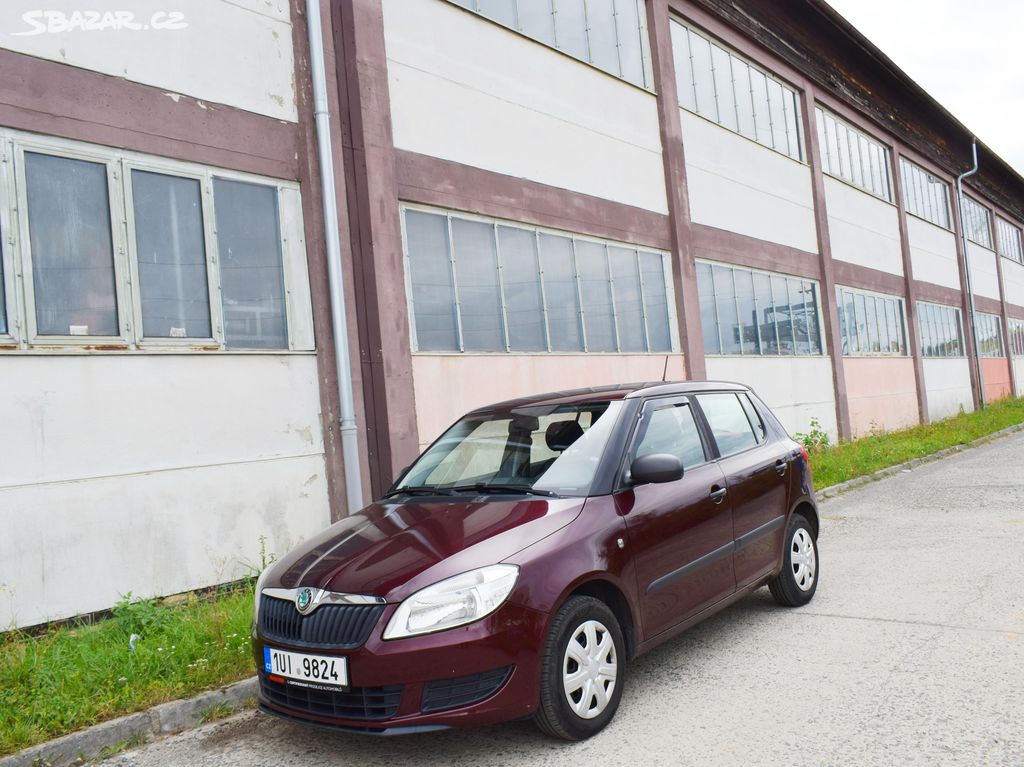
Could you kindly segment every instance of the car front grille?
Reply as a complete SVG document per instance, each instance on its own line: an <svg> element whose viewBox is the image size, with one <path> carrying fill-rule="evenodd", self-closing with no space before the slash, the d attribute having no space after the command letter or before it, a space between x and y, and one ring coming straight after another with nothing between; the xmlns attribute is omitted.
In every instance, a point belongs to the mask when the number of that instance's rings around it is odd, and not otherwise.
<svg viewBox="0 0 1024 767"><path fill-rule="evenodd" d="M271 680L265 673L260 672L260 682L263 694L269 702L293 710L314 714L347 719L368 721L389 719L396 714L402 699L404 687L400 685L377 687L351 687L346 690L329 690L313 688Z"/></svg>
<svg viewBox="0 0 1024 767"><path fill-rule="evenodd" d="M360 647L365 643L384 610L385 605L323 605L307 616L299 614L293 602L264 595L260 601L259 628L261 636L266 640L281 642L297 646L349 649Z"/></svg>
<svg viewBox="0 0 1024 767"><path fill-rule="evenodd" d="M463 706L478 702L490 696L503 684L513 668L509 666L491 671L462 677L427 682L424 687L421 711L427 713Z"/></svg>

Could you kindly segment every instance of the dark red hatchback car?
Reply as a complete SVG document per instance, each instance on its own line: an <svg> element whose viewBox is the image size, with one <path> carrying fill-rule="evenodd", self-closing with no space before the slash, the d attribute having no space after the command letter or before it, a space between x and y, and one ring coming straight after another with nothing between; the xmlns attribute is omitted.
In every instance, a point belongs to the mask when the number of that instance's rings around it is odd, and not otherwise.
<svg viewBox="0 0 1024 767"><path fill-rule="evenodd" d="M409 468L384 497L287 554L259 577L253 635L262 710L286 718L364 733L391 734L485 724L532 716L543 730L562 739L585 739L612 719L623 692L628 661L765 584L779 603L795 607L811 600L817 584L819 523L807 455L754 393L739 384L700 382L619 386L546 394L474 410L454 424Z"/></svg>

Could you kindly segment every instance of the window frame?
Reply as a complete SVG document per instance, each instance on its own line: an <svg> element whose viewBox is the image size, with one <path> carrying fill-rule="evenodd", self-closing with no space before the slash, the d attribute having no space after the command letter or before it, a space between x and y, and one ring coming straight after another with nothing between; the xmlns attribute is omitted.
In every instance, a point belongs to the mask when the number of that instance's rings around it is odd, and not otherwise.
<svg viewBox="0 0 1024 767"><path fill-rule="evenodd" d="M739 456L762 447L768 443L768 426L760 412L754 408L762 420L765 430L765 438L759 441L754 425L750 423L747 411L739 400L739 396L747 396L748 392L744 390L710 390L706 391L693 392L690 396L699 418L704 437L712 448L713 456L712 462L720 462L724 460ZM700 401L703 395L734 395L747 422L755 441L754 444L737 451L723 454L714 434L714 430Z"/></svg>
<svg viewBox="0 0 1024 767"><path fill-rule="evenodd" d="M1024 233L1020 227L1008 219L996 214L995 219L995 229L996 249L999 255L1018 264L1024 265ZM1004 244L1007 237L1016 242L1016 254L1004 252Z"/></svg>
<svg viewBox="0 0 1024 767"><path fill-rule="evenodd" d="M892 173L892 147L888 144L850 122L821 102L817 102L813 105L819 137L818 158L823 173L829 177L851 186L891 205L896 205ZM866 159L858 146L862 179L866 183L856 183L852 169L848 176L842 176L843 164L853 158L843 154L840 144L849 142L840 142L837 135L832 137L837 162L840 166L837 172L833 172L830 157L831 152L826 118L832 119L836 125L845 127L847 139L851 133L867 142L868 151ZM883 174L881 180L886 189L887 195L880 194L869 187L873 185L872 160L875 155L874 149L880 149L882 154L880 168ZM867 162L867 176L872 182L868 183L864 175L864 166Z"/></svg>
<svg viewBox="0 0 1024 767"><path fill-rule="evenodd" d="M993 228L992 213L987 206L965 193L963 197L963 209L961 213L961 225L964 229L964 233L967 240L982 248L995 251L996 247ZM973 233L975 220L978 215L983 216L988 237L988 242L980 242L974 238ZM971 227L966 226L966 220L972 220Z"/></svg>
<svg viewBox="0 0 1024 767"><path fill-rule="evenodd" d="M966 359L966 343L962 313L959 307L929 301L917 300L917 311L918 327L921 341L920 346L920 354L923 359ZM945 311L952 311L954 318L954 326L957 331L957 339L959 347L959 354L943 355L928 354L927 350L929 346L926 342L925 333L925 325L922 308L929 307L933 312L935 307Z"/></svg>
<svg viewBox="0 0 1024 767"><path fill-rule="evenodd" d="M1008 318L1009 335L1010 335L1008 349L1013 358L1024 358L1024 319L1014 318Z"/></svg>
<svg viewBox="0 0 1024 767"><path fill-rule="evenodd" d="M126 232L128 262L133 298L132 304L133 318L136 330L136 342L139 347L190 347L196 345L215 345L222 349L226 349L223 330L223 312L220 279L220 269L213 215L212 192L208 193L206 188L210 180L206 174L167 168L162 163L122 160L121 164L124 184L124 217ZM199 184L207 284L207 294L211 333L208 337L197 336L193 337L171 338L146 336L143 323L140 269L138 261L137 238L134 203L134 181L132 175L133 170L161 175L194 180Z"/></svg>
<svg viewBox="0 0 1024 767"><path fill-rule="evenodd" d="M902 359L912 356L910 348L910 328L907 317L906 297L895 294L890 294L835 284L837 312L845 312L845 303L842 299L842 294L847 293L853 297L855 314L852 333L857 339L857 352L851 352L840 349L841 355L845 357L884 358ZM858 298L864 299L865 313L867 309L866 299L869 297L873 299L895 300L900 308L895 317L901 322L902 340L900 346L904 350L900 353L864 350L872 344L871 337L863 338L860 330ZM845 326L847 333L840 337L841 346L849 346L846 342L853 339L845 337L850 334L850 318L844 314L844 321L840 322L840 333ZM877 341L881 342L883 335L876 307L875 314L875 324L878 331ZM864 323L870 332L870 317L865 314ZM888 338L888 325L886 321L885 326L885 337Z"/></svg>
<svg viewBox="0 0 1024 767"><path fill-rule="evenodd" d="M809 167L807 142L801 117L804 107L801 88L762 64L741 53L733 46L677 13L670 13L670 24L678 24L687 35L687 56L692 63L684 70L676 66L677 93L673 95L679 108L798 163ZM708 60L711 76L710 88L714 93L714 116L700 111L700 100L697 96L698 85L692 46L689 40L690 33L702 38L710 45ZM724 50L730 57L729 77L733 87L732 98L725 102L732 105L733 118L728 122L722 119L717 84L715 76L714 51L715 45ZM747 66L745 80L750 86L752 136L743 131L744 120L741 116L739 103L736 98L736 60ZM779 85L783 89L782 114L785 149L775 146L774 134L776 127L773 121L771 83ZM767 112L762 116L755 103L760 94L755 94L756 87L750 72L755 72L764 77L764 104ZM693 92L692 105L679 99L678 94L682 76L688 73L691 82L682 84ZM786 96L787 91L792 93L795 113L791 116ZM795 130L795 155L793 151L793 138L790 134L790 128ZM762 141L762 133L766 129L770 143ZM672 46L672 64L677 59L674 44Z"/></svg>
<svg viewBox="0 0 1024 767"><path fill-rule="evenodd" d="M973 328L975 335L975 342L979 357L986 358L1008 359L1006 339L1004 336L1002 319L1002 315L985 312L975 312L975 320L973 324ZM995 327L995 335L999 343L999 353L986 353L982 347L983 340L977 337L977 333L979 328L979 319L987 326L990 324Z"/></svg>
<svg viewBox="0 0 1024 767"><path fill-rule="evenodd" d="M903 196L904 210L906 214L950 232L955 232L953 214L953 202L950 184L944 179L905 156L901 156L898 170L900 177ZM927 188L921 188L916 182L923 176L926 184L929 178L934 178L941 184L944 191L947 225L932 220L925 215L933 202L929 196ZM920 201L926 210L921 213L911 210L911 201L912 195L916 200L919 192ZM917 172L909 178L904 172L904 168Z"/></svg>
<svg viewBox="0 0 1024 767"><path fill-rule="evenodd" d="M401 236L405 277L406 306L409 318L411 349L414 354L433 355L567 355L660 356L680 353L679 332L671 260L668 253L658 248L639 245L500 218L416 203L400 202ZM609 304L614 327L616 346L621 347L618 316L615 307L612 269L609 248L618 247L635 252L641 288L641 304L645 351L590 351L588 341L579 264L578 241L602 246L609 277ZM407 210L446 217L448 258L455 303L457 349L441 350L419 350L415 317L411 273L411 262L406 223ZM453 217L488 224L494 235L504 332L504 350L466 350L462 335L462 321L451 224ZM519 229L533 235L539 269L539 281L542 304L540 316L544 324L543 336L546 348L542 350L511 350L508 329L508 303L503 284L501 246L498 231L500 227ZM544 261L540 240L542 233L571 241L573 269L577 302L577 317L582 349L569 351L554 349L551 338ZM648 321L649 314L640 259L640 253L653 253L660 257L664 284L670 349L657 351L650 351L651 336Z"/></svg>
<svg viewBox="0 0 1024 767"><path fill-rule="evenodd" d="M773 358L794 357L816 358L828 355L826 340L823 327L823 307L820 281L812 278L754 268L742 265L697 258L695 265L706 264L713 268L722 267L730 270L733 289L733 302L738 309L739 302L736 294L735 271L739 270L748 272L753 275L762 274L770 277L769 289L772 294L773 308L775 303L775 284L770 278L778 278L785 280L786 293L788 297L791 282L808 283L814 287L817 328L816 336L820 350L816 352L812 350L806 353L797 351L798 345L795 332L791 333L794 352L790 354L760 352L756 353L746 353L742 351L745 343L741 338L739 342L740 352L732 353L722 351L724 348L719 297L715 283L712 278L712 293L719 343L719 352L704 350L704 355L716 357ZM782 345L782 337L779 331L779 321L776 317L773 321L775 344L779 349ZM765 344L759 321L756 326L759 347L764 348ZM806 342L810 347L811 341L810 334ZM756 285L753 292L756 306ZM698 293L698 306L701 298Z"/></svg>
<svg viewBox="0 0 1024 767"><path fill-rule="evenodd" d="M14 347L21 353L142 352L255 354L310 353L316 350L300 185L296 182L58 137L37 135L0 127L0 200L0 266L4 271L4 292L9 333L0 335L0 348ZM29 233L25 152L100 164L106 168L107 200L113 256L115 298L119 334L115 336L40 335L36 331L35 298ZM196 180L200 183L207 279L210 301L212 338L143 338L131 174L131 169ZM275 195L288 344L280 348L252 347L229 348L225 343L213 183L218 178L270 188Z"/></svg>
<svg viewBox="0 0 1024 767"><path fill-rule="evenodd" d="M117 216L124 210L118 163L111 156L101 151L93 151L75 146L63 147L28 139L15 141L15 197L18 214L19 250L24 301L25 339L31 347L88 347L99 346L132 347L132 293L126 257L126 242L123 221ZM63 159L78 160L104 166L106 172L108 217L110 226L113 277L118 330L118 335L76 335L64 334L46 335L38 332L35 293L35 285L27 193L26 153L46 155Z"/></svg>

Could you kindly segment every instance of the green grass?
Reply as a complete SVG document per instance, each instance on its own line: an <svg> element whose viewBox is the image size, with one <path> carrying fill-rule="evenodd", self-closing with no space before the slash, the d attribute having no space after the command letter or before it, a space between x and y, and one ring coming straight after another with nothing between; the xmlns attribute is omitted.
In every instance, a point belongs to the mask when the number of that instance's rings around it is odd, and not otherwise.
<svg viewBox="0 0 1024 767"><path fill-rule="evenodd" d="M825 447L814 444L814 438L804 438L809 447L815 487L824 488L916 458L926 456L946 448L964 444L1024 421L1024 398L1002 400L988 406L985 411L961 414L945 420L892 432L874 434L853 441Z"/></svg>
<svg viewBox="0 0 1024 767"><path fill-rule="evenodd" d="M15 631L0 635L0 756L106 720L241 679L253 673L249 634L252 611L252 584L239 589L171 607L148 601L120 604L112 618L77 627L59 627L36 637ZM132 633L140 635L133 652L128 646ZM224 712L210 711L211 720Z"/></svg>

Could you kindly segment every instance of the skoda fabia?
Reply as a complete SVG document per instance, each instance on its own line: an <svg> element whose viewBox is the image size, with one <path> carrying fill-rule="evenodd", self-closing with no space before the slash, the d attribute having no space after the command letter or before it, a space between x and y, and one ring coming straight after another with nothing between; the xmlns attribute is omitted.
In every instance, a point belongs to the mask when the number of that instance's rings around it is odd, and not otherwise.
<svg viewBox="0 0 1024 767"><path fill-rule="evenodd" d="M532 717L547 734L570 740L588 738L610 722L626 689L628 661L766 584L779 604L798 607L813 598L818 580L818 516L807 455L754 393L740 385L702 382L621 386L554 393L499 404L469 412L431 445L382 498L290 552L264 572L257 583L253 636L262 710L278 716L351 731L388 735Z"/></svg>

